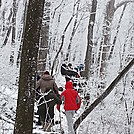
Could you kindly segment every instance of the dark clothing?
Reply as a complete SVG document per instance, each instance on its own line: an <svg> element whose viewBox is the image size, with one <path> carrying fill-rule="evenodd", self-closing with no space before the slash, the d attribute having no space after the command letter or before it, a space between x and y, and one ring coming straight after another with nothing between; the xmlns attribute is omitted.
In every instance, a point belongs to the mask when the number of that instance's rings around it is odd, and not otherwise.
<svg viewBox="0 0 134 134"><path fill-rule="evenodd" d="M61 73L62 75L66 75L67 70L68 68L66 64L62 64L61 69Z"/></svg>
<svg viewBox="0 0 134 134"><path fill-rule="evenodd" d="M61 102L60 98L57 97L58 92L58 88L54 80L50 75L46 74L44 74L37 83L36 85L36 89L40 87L40 91L41 97L39 99L38 113L41 119L41 121L45 122L49 122L51 120L54 124L54 105L57 104L61 104Z"/></svg>
<svg viewBox="0 0 134 134"><path fill-rule="evenodd" d="M72 76L77 78L78 74L77 72L72 69L70 69L65 65L67 64L62 64L61 69L61 74L67 76L72 77Z"/></svg>
<svg viewBox="0 0 134 134"><path fill-rule="evenodd" d="M43 95L45 96L41 96L40 100L39 100L38 113L40 116L42 121L45 122L45 121L47 122L52 121L54 124L53 120L54 122L54 111L53 113L54 109L54 105L56 104L60 104L59 105L62 103L59 95L59 98L51 89L47 89L45 94Z"/></svg>
<svg viewBox="0 0 134 134"><path fill-rule="evenodd" d="M45 93L46 92L46 88L50 88L56 93L58 93L58 88L53 78L52 77L52 76L44 74L37 82L36 85L36 90L39 86L40 87L40 91L41 93Z"/></svg>

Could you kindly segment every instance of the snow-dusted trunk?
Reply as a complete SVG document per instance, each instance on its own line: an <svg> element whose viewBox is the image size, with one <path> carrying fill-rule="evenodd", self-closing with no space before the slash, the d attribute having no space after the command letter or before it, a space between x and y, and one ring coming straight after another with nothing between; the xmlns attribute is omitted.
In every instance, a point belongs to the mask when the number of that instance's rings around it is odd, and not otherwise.
<svg viewBox="0 0 134 134"><path fill-rule="evenodd" d="M56 61L63 47L65 38L65 33L66 35L67 30L73 19L74 15L72 15L67 24L65 28L61 37L61 44L57 52L53 62L52 67L51 75L53 75L55 64L56 66Z"/></svg>
<svg viewBox="0 0 134 134"><path fill-rule="evenodd" d="M125 10L127 6L127 3L125 3L120 17L117 28L116 29L116 33L114 37L110 51L110 53L108 57L108 61L109 60L111 59L114 52L115 45L117 40L117 35L118 37L119 30L121 23L121 21L123 17Z"/></svg>
<svg viewBox="0 0 134 134"><path fill-rule="evenodd" d="M107 59L110 45L110 38L111 24L113 19L114 13L114 8L115 0L110 0L107 5L106 8L106 14L104 20L104 24L103 35L102 40L100 46L101 50L100 48L100 54L101 52L99 59L100 57L100 75L102 78L102 75L104 72L106 68L106 62L108 58Z"/></svg>
<svg viewBox="0 0 134 134"><path fill-rule="evenodd" d="M68 50L66 54L66 61L70 61L71 51L71 46L73 39L74 36L77 28L78 19L78 15L79 11L80 0L79 0L75 3L74 4L73 14L76 14L75 16L75 21L74 22L72 31L69 43L68 48ZM76 9L76 13L75 12L75 7ZM77 6L78 7L76 7L76 6Z"/></svg>
<svg viewBox="0 0 134 134"><path fill-rule="evenodd" d="M14 55L15 51L14 53L15 43L15 37L16 33L15 35L16 29L16 11L17 5L16 4L16 0L13 0L12 7L12 34L11 47L12 48L10 56L10 64L13 65L14 61Z"/></svg>
<svg viewBox="0 0 134 134"><path fill-rule="evenodd" d="M36 79L37 59L39 44L40 31L41 27L43 13L44 7L44 0L35 0L33 1L29 1L28 9L27 14L25 30L24 39L22 47L21 61L20 68L19 86L18 97L17 105L16 118L14 130L14 134L32 134L33 124L34 103L34 98L35 90L34 92Z"/></svg>
<svg viewBox="0 0 134 134"><path fill-rule="evenodd" d="M24 1L23 5L24 3L23 15L21 19L20 27L18 32L17 35L17 40L20 44L19 50L17 58L17 67L19 67L20 63L21 56L21 52L23 40L25 31L26 20L27 10L28 6L27 5L27 1Z"/></svg>
<svg viewBox="0 0 134 134"><path fill-rule="evenodd" d="M96 12L97 4L97 0L93 0L92 3L92 7L89 20L88 30L87 43L87 47L85 61L85 74L84 74L87 79L88 79L91 69L92 65L92 55L93 41L93 31L95 20Z"/></svg>
<svg viewBox="0 0 134 134"><path fill-rule="evenodd" d="M15 35L16 27L15 29L16 25L16 11L17 5L16 4L16 0L13 0L12 10L13 14L12 19L12 44L14 47L15 43Z"/></svg>
<svg viewBox="0 0 134 134"><path fill-rule="evenodd" d="M5 37L4 41L2 45L2 47L6 45L8 41L11 31L12 27L11 25L10 26L9 24L7 29L9 30L6 30L5 21L5 12L6 12L4 9L2 15L3 13L3 29L2 29L4 34L6 34ZM11 7L9 16L7 20L9 23L10 25L12 20L12 9Z"/></svg>
<svg viewBox="0 0 134 134"><path fill-rule="evenodd" d="M42 73L43 73L46 67L46 63L48 48L49 31L50 15L50 8L51 4L50 2L46 2L45 4L45 8L44 11L45 11L44 15L41 29L40 42L39 52L38 59L38 63L37 70L40 76Z"/></svg>

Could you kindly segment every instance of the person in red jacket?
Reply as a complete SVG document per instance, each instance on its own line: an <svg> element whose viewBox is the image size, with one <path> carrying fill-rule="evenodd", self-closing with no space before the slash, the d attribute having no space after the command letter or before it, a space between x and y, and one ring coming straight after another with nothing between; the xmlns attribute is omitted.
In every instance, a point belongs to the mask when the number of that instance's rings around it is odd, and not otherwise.
<svg viewBox="0 0 134 134"><path fill-rule="evenodd" d="M65 89L61 94L61 98L63 102L66 115L68 126L68 134L73 134L75 133L73 127L73 116L75 112L76 111L80 108L81 102L80 95L79 97L78 92L73 89L73 83L71 81L67 81L66 85L65 86L66 91Z"/></svg>

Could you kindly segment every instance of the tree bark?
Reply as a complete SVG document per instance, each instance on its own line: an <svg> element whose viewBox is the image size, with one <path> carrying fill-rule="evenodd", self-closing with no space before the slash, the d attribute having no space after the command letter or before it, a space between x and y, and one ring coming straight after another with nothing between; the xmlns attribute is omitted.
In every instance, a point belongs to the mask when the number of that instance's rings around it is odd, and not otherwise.
<svg viewBox="0 0 134 134"><path fill-rule="evenodd" d="M101 50L100 54L101 52L100 69L100 75L102 79L103 74L105 74L104 72L106 68L106 62L108 58L108 54L110 47L110 37L111 25L114 15L115 11L114 13L114 8L115 0L110 0L107 5L106 8L106 13L104 21L105 21L104 24L105 26L103 32L103 36L101 44Z"/></svg>
<svg viewBox="0 0 134 134"><path fill-rule="evenodd" d="M13 15L12 16L12 40L11 44L12 50L10 56L10 64L13 65L14 61L14 55L15 41L15 37L16 33L15 35L16 29L16 8L17 10L16 0L13 0L12 11Z"/></svg>
<svg viewBox="0 0 134 134"><path fill-rule="evenodd" d="M110 53L108 57L108 59L109 61L112 57L114 50L117 38L119 32L120 24L121 26L121 21L123 17L125 10L127 6L127 3L125 3L121 14L120 17L117 28L116 29L116 33L114 37L112 45L109 53Z"/></svg>
<svg viewBox="0 0 134 134"><path fill-rule="evenodd" d="M14 130L14 134L32 134L33 127L33 123L34 103L34 99L35 91L34 93L36 79L37 59L39 44L40 31L41 27L43 13L44 7L44 0L29 0L29 2L27 14L25 31L23 44L22 47L21 59L20 70L19 85L18 98L17 105L16 118Z"/></svg>
<svg viewBox="0 0 134 134"><path fill-rule="evenodd" d="M55 57L53 62L52 67L51 75L53 75L54 69L56 62L57 59L61 51L64 44L65 34L69 26L73 19L74 15L72 15L65 28L61 37L61 44L59 49Z"/></svg>
<svg viewBox="0 0 134 134"><path fill-rule="evenodd" d="M95 20L96 12L97 4L97 0L93 0L92 3L92 7L90 15L89 23L88 28L88 32L87 43L87 47L85 61L85 74L84 74L87 79L88 79L89 74L90 72L92 61L92 53L93 41L92 43L93 37L93 31Z"/></svg>
<svg viewBox="0 0 134 134"><path fill-rule="evenodd" d="M78 0L75 4L74 2L73 13L74 15L75 13L75 8L77 4L76 13L76 14L73 26L72 33L71 34L69 43L66 55L66 59L65 60L69 62L70 61L71 53L71 46L73 39L74 36L77 28L78 18L78 14L79 10L80 0Z"/></svg>
<svg viewBox="0 0 134 134"><path fill-rule="evenodd" d="M12 26L9 26L8 30L7 30L5 38L3 43L2 46L3 48L7 43L12 29ZM9 23L11 23L12 15L12 9L10 9L10 13L8 19ZM3 20L5 20L5 11L3 11L2 15L3 13ZM5 31L5 25L3 21L3 31Z"/></svg>
<svg viewBox="0 0 134 134"><path fill-rule="evenodd" d="M43 75L42 74L46 68L46 64L48 49L48 45L49 33L50 13L50 8L51 4L50 2L46 2L45 5L45 10L44 8L45 12L43 18L43 20L41 30L40 43L39 52L38 61L37 70L39 75Z"/></svg>
<svg viewBox="0 0 134 134"><path fill-rule="evenodd" d="M120 73L112 82L102 95L98 98L84 111L75 122L74 125L75 132L76 130L82 121L88 116L90 112L94 110L96 106L98 106L99 103L109 95L116 85L120 80L129 70L133 65L134 63L134 57L130 62Z"/></svg>

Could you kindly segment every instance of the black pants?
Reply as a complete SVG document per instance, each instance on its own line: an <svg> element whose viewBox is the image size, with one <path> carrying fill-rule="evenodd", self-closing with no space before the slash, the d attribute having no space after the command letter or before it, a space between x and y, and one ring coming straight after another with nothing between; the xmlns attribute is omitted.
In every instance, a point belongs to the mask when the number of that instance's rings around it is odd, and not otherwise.
<svg viewBox="0 0 134 134"><path fill-rule="evenodd" d="M52 122L50 123L54 124L54 106L48 107L47 108L46 104L44 104L38 107L38 113L40 117L41 121L46 122Z"/></svg>

